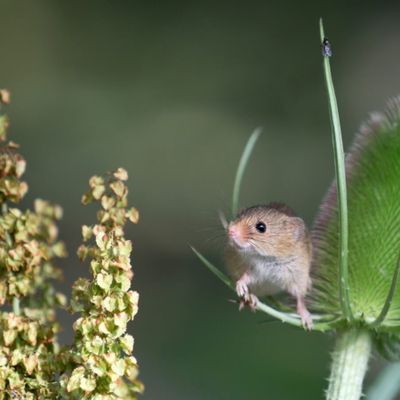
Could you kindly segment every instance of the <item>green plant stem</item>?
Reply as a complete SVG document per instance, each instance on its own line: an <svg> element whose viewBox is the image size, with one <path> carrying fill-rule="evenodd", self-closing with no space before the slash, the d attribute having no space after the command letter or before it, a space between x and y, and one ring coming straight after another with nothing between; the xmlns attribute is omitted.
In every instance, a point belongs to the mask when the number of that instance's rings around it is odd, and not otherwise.
<svg viewBox="0 0 400 400"><path fill-rule="evenodd" d="M371 344L372 340L369 332L365 330L353 328L339 333L337 339L335 349L333 355L333 359L329 381L329 386L326 395L326 400L359 400L362 393L362 385L365 374L367 370L369 357L371 352Z"/></svg>
<svg viewBox="0 0 400 400"><path fill-rule="evenodd" d="M261 133L261 128L256 128L248 140L242 154L237 170L235 178L232 199L232 217L235 218L238 212L239 208L239 197L242 179L247 165L250 157L255 145L257 140Z"/></svg>
<svg viewBox="0 0 400 400"><path fill-rule="evenodd" d="M348 220L347 197L345 162L340 121L339 114L330 65L329 55L323 54L323 63L326 86L328 94L333 146L335 167L335 171L337 190L339 238L339 294L340 302L343 314L346 320L351 321L354 319L351 309L349 296L348 257ZM320 29L321 45L325 38L324 29L322 19L320 19Z"/></svg>
<svg viewBox="0 0 400 400"><path fill-rule="evenodd" d="M275 309L268 305L261 302L258 302L256 310L263 312L281 321L281 322L290 324L297 327L302 327L301 319L297 316L293 316L293 314L285 313ZM207 268L221 280L228 287L235 292L235 287L232 281L215 266L205 258L202 254L198 252L195 248L191 247L192 250ZM313 330L320 331L324 331L329 330L330 326L328 322L318 321L319 319L318 317L316 322L313 327Z"/></svg>

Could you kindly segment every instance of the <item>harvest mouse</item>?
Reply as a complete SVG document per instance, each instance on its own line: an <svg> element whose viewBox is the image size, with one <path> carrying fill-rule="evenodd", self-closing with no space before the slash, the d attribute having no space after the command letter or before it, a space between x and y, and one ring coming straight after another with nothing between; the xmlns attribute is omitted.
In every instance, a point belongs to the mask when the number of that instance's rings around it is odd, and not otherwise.
<svg viewBox="0 0 400 400"><path fill-rule="evenodd" d="M311 287L310 271L312 252L312 246L308 231L303 220L295 215L293 211L284 204L276 203L265 205L256 206L245 209L227 226L228 244L226 251L226 260L229 274L236 283L236 291L241 300L241 305L246 304L255 310L258 300L257 296L272 295L283 290L295 297L297 301L297 310L305 328L312 329L312 318L306 307L304 300L307 290Z"/></svg>

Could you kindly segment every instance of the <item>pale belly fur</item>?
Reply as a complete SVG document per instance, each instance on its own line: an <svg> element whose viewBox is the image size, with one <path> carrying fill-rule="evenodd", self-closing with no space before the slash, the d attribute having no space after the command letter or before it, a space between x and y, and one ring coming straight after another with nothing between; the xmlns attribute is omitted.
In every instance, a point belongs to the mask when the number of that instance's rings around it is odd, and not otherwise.
<svg viewBox="0 0 400 400"><path fill-rule="evenodd" d="M291 292L296 291L297 283L294 278L299 276L298 272L301 266L298 264L298 260L294 256L281 259L275 257L259 256L252 254L248 256L245 254L239 254L235 250L233 253L227 254L228 270L233 279L236 281L245 273L249 275L251 279L248 285L250 292L259 297L269 295L273 295L283 290Z"/></svg>

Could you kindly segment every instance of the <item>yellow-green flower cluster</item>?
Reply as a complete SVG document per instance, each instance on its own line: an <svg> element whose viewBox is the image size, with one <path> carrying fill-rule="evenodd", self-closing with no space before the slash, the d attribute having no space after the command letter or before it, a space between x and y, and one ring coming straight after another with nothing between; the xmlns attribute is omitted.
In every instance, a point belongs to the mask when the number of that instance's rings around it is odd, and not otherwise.
<svg viewBox="0 0 400 400"><path fill-rule="evenodd" d="M55 354L59 351L55 336L58 330L58 324L43 324L38 321L33 321L29 318L12 313L2 312L0 316L0 400L7 399L22 399L26 400L43 399L57 399L57 384L54 377L57 371L57 365Z"/></svg>
<svg viewBox="0 0 400 400"><path fill-rule="evenodd" d="M18 203L28 190L27 183L20 180L25 170L26 162L18 152L18 145L12 142L7 142L6 134L8 123L6 115L0 115L0 305L13 304L13 312L0 312L0 399L56 399L57 392L56 388L57 360L58 347L56 337L58 326L55 322L55 306L65 303L64 295L57 294L49 281L60 276L60 271L53 263L55 257L63 256L65 252L63 244L57 240L58 233L56 222L62 215L62 208L42 200L35 200L34 210L22 211L9 203ZM0 107L9 102L9 92L0 89Z"/></svg>
<svg viewBox="0 0 400 400"><path fill-rule="evenodd" d="M19 145L11 141L7 141L7 129L9 125L7 115L3 114L0 117L0 206L8 202L18 203L26 193L28 189L28 186L26 182L19 180L25 171L26 166L26 162L22 156L18 152ZM0 104L4 102L4 90L0 90Z"/></svg>
<svg viewBox="0 0 400 400"><path fill-rule="evenodd" d="M28 210L23 212L16 208L10 208L3 211L0 215L0 305L7 301L11 303L14 298L21 298L22 303L28 307L34 307L40 305L34 302L32 296L36 294L38 290L52 291L47 280L57 278L60 274L60 270L53 265L52 260L56 257L65 256L65 249L62 242L57 241L57 227L55 222L62 217L62 209L58 206L54 206L44 200L36 200L34 204L34 211ZM46 303L46 308L50 310L54 304L54 300L64 302L60 294L49 293L42 298L42 303Z"/></svg>
<svg viewBox="0 0 400 400"><path fill-rule="evenodd" d="M130 259L133 244L124 238L124 225L129 220L135 224L138 220L138 211L134 208L127 209L127 198L128 190L124 182L129 178L125 169L120 168L106 178L95 176L89 180L90 190L82 198L82 203L99 202L101 207L97 214L98 223L93 226L82 226L82 233L84 244L77 250L81 260L90 259L90 266L93 279L89 280L81 278L76 281L73 288L71 307L74 311L81 313L81 317L74 323L75 337L71 360L71 371L61 378L65 398L102 400L113 399L136 399L138 394L143 391L143 384L137 379L138 367L136 359L132 356L134 341L133 337L126 332L128 321L133 319L138 310L138 293L129 289L133 275Z"/></svg>

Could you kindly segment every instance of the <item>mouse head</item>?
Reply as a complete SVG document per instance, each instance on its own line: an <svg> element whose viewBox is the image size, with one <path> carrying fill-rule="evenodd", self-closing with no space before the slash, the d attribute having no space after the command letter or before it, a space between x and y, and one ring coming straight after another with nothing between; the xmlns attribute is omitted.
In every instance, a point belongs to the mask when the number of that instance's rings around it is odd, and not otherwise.
<svg viewBox="0 0 400 400"><path fill-rule="evenodd" d="M285 206L280 204L271 204L264 206L256 206L248 208L239 213L236 219L229 223L227 230L228 237L230 245L234 246L239 252L258 254L264 256L283 257L293 255L296 246L301 240L305 240L305 226L303 220L295 216L292 210Z"/></svg>

